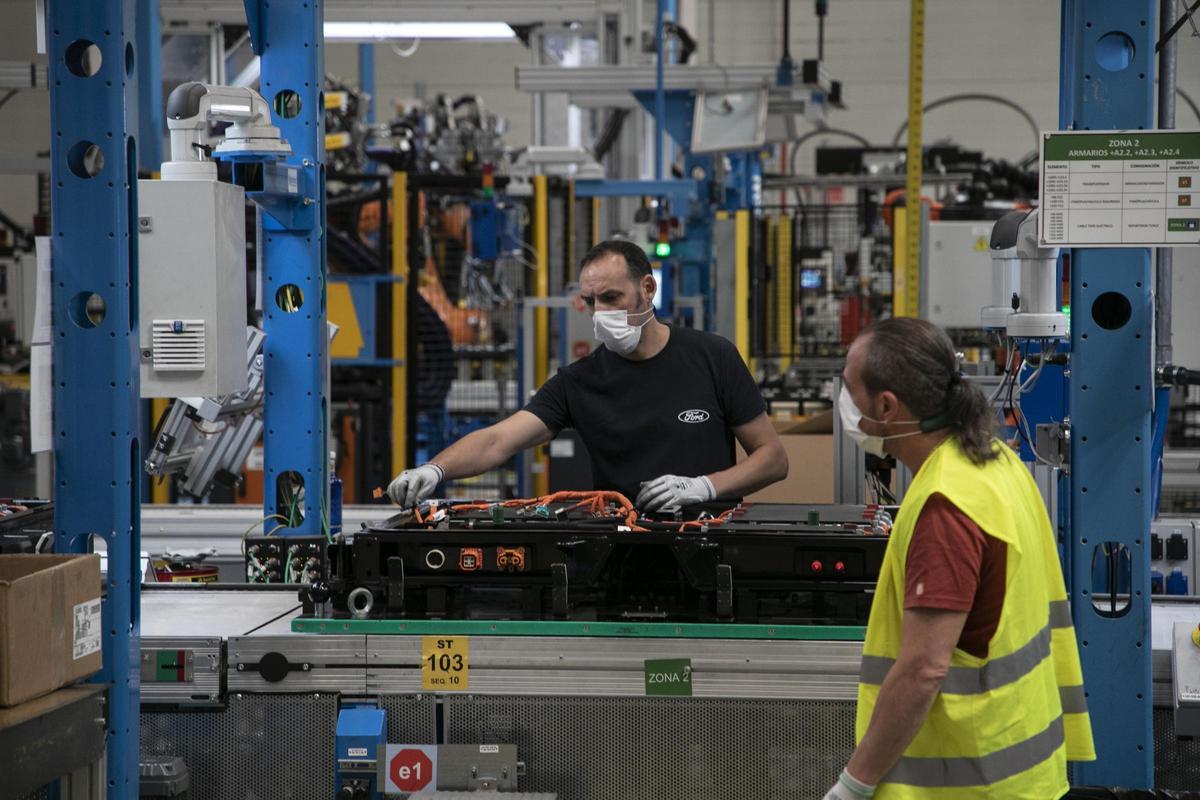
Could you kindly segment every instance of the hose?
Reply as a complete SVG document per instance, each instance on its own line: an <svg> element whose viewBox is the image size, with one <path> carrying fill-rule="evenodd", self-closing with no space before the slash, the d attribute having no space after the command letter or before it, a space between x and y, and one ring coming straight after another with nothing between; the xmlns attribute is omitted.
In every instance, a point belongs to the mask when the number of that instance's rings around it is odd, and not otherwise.
<svg viewBox="0 0 1200 800"><path fill-rule="evenodd" d="M852 139L868 148L872 146L871 142L863 136L852 131L836 128L816 128L811 130L789 143L792 149L788 174L796 175L796 157L802 145L811 138L822 135L834 135Z"/></svg>
<svg viewBox="0 0 1200 800"><path fill-rule="evenodd" d="M1029 125L1033 134L1035 148L1040 147L1040 127L1034 118L1024 107L1002 96L986 93L962 93L947 96L931 102L922 109L922 114L940 107L958 102L970 101L989 102L1005 106L1019 113ZM892 146L896 146L908 126L907 118L896 132L892 139Z"/></svg>

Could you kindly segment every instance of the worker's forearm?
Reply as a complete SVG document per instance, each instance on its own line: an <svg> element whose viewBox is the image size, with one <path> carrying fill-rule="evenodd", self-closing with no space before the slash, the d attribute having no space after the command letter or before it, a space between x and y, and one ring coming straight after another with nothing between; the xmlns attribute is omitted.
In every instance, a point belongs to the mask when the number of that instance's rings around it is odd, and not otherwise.
<svg viewBox="0 0 1200 800"><path fill-rule="evenodd" d="M740 497L763 488L786 477L787 471L786 454L771 447L761 447L746 458L728 469L708 475L718 498L727 497Z"/></svg>
<svg viewBox="0 0 1200 800"><path fill-rule="evenodd" d="M446 480L451 480L475 476L496 468L508 460L511 454L501 452L495 441L495 435L487 428L470 433L435 456L432 460L444 470Z"/></svg>
<svg viewBox="0 0 1200 800"><path fill-rule="evenodd" d="M890 771L913 740L923 724L938 693L945 673L933 668L916 664L906 665L898 661L888 673L881 687L867 731L850 760L847 769L854 778L869 785L876 785Z"/></svg>

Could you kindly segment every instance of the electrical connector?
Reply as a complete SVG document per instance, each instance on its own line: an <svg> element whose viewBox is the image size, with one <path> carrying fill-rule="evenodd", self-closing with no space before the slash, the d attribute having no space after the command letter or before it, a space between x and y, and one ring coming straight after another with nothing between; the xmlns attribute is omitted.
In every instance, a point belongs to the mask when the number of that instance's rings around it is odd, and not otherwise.
<svg viewBox="0 0 1200 800"><path fill-rule="evenodd" d="M459 553L459 566L460 570L465 572L476 571L482 568L483 564L483 553L482 548L468 547L461 549Z"/></svg>
<svg viewBox="0 0 1200 800"><path fill-rule="evenodd" d="M497 547L496 560L497 568L503 571L524 571L526 567L526 549L522 547L509 548L505 547Z"/></svg>

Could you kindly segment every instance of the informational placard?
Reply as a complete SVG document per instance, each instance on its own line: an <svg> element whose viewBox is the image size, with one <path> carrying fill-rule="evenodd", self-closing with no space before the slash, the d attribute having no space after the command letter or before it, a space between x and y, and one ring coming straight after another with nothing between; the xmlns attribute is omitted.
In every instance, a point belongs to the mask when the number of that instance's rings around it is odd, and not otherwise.
<svg viewBox="0 0 1200 800"><path fill-rule="evenodd" d="M1174 131L1047 132L1042 135L1040 241L1043 247L1140 247L1200 245L1200 131Z"/></svg>
<svg viewBox="0 0 1200 800"><path fill-rule="evenodd" d="M644 661L645 691L647 696L692 696L692 668L690 659L648 659Z"/></svg>
<svg viewBox="0 0 1200 800"><path fill-rule="evenodd" d="M429 691L466 691L469 687L469 638L464 636L451 637L445 636L424 636L422 642L422 689Z"/></svg>
<svg viewBox="0 0 1200 800"><path fill-rule="evenodd" d="M103 629L101 613L101 599L96 599L75 605L73 611L74 626L73 647L73 659L76 660L101 650L101 634Z"/></svg>

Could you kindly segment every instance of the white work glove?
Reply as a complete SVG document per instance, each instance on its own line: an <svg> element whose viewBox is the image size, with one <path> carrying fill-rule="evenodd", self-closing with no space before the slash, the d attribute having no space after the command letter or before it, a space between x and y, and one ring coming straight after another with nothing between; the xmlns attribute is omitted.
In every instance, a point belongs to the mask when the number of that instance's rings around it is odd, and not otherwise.
<svg viewBox="0 0 1200 800"><path fill-rule="evenodd" d="M848 771L843 770L838 781L825 796L823 800L866 800L873 797L876 787L864 784L851 776Z"/></svg>
<svg viewBox="0 0 1200 800"><path fill-rule="evenodd" d="M642 483L635 505L644 512L650 512L670 507L679 507L711 501L716 497L715 487L706 476L692 477L684 477L672 475L664 475L651 481Z"/></svg>
<svg viewBox="0 0 1200 800"><path fill-rule="evenodd" d="M431 496L444 477L444 470L438 464L429 463L416 468L405 470L390 483L387 492L393 502L402 507L412 507Z"/></svg>

